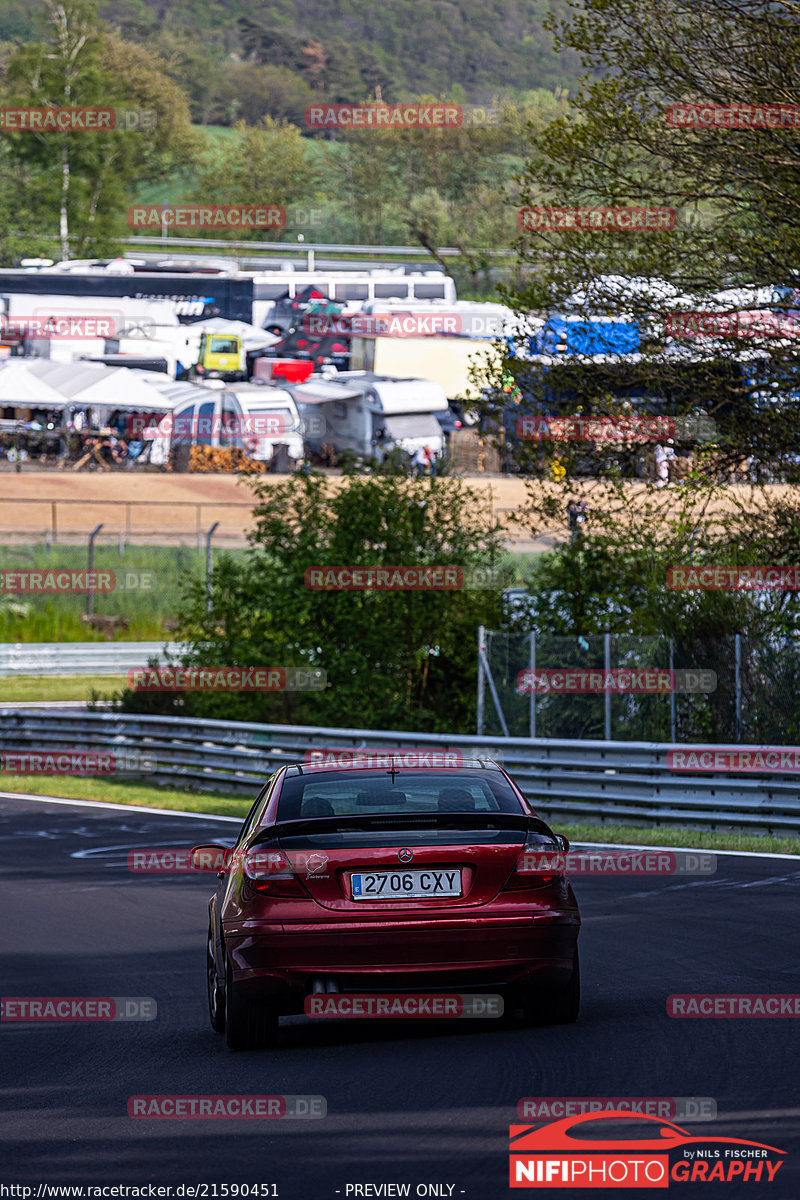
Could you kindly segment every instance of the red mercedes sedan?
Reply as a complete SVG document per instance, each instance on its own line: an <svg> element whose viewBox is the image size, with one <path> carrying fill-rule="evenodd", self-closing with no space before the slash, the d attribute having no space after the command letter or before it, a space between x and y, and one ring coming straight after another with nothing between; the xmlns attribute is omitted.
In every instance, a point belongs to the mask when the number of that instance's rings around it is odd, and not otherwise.
<svg viewBox="0 0 800 1200"><path fill-rule="evenodd" d="M305 1012L306 998L321 993L501 993L506 1006L521 1008L529 1023L571 1023L578 1017L580 993L577 941L580 921L576 900L564 870L569 843L537 816L506 772L491 760L467 760L455 767L407 766L401 757L344 766L288 766L276 771L259 794L224 865L209 906L207 977L211 1024L233 1050L273 1045L280 1016ZM195 847L192 864L203 870L219 846Z"/></svg>

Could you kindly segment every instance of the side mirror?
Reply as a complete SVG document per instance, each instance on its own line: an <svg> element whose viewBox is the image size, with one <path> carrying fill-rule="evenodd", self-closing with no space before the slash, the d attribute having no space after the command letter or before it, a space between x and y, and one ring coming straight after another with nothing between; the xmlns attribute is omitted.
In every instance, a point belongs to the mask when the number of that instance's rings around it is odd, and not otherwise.
<svg viewBox="0 0 800 1200"><path fill-rule="evenodd" d="M569 840L566 836L557 834L556 839L563 853L566 854L570 851L570 844Z"/></svg>
<svg viewBox="0 0 800 1200"><path fill-rule="evenodd" d="M190 855L190 863L192 871L224 873L231 853L230 848L215 844L205 844L192 848Z"/></svg>

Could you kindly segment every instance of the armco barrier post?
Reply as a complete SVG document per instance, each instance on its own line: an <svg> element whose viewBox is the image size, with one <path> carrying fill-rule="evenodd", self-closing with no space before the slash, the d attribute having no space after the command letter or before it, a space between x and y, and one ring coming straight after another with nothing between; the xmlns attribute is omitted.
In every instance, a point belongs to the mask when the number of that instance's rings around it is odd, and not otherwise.
<svg viewBox="0 0 800 1200"><path fill-rule="evenodd" d="M88 571L91 576L94 566L94 546L95 538L103 527L101 522L93 531L89 536L88 545ZM93 607L94 593L90 588L87 592L87 616L91 617L93 614Z"/></svg>
<svg viewBox="0 0 800 1200"><path fill-rule="evenodd" d="M531 739L535 739L536 735L536 689L532 686L530 694L529 727L529 734ZM531 631L529 635L529 665L531 673L531 678L535 680L536 658L536 636L535 631Z"/></svg>
<svg viewBox="0 0 800 1200"><path fill-rule="evenodd" d="M207 610L210 614L212 610L212 582L213 560L212 537L220 522L215 522L209 530L206 536L206 571L207 593Z"/></svg>
<svg viewBox="0 0 800 1200"><path fill-rule="evenodd" d="M741 634L737 633L735 636L735 709L736 731L736 741L738 745L742 742L742 678L741 680L742 657Z"/></svg>
<svg viewBox="0 0 800 1200"><path fill-rule="evenodd" d="M605 741L611 741L611 692L607 690L605 694ZM604 633L604 666L607 677L611 667L611 633Z"/></svg>
<svg viewBox="0 0 800 1200"><path fill-rule="evenodd" d="M674 687L670 690L670 740L674 745L676 741L676 695ZM674 671L674 640L671 636L669 639L669 668L670 672Z"/></svg>
<svg viewBox="0 0 800 1200"><path fill-rule="evenodd" d="M478 669L477 692L477 725L476 736L483 737L484 718L485 679L483 665L483 652L485 636L484 626L480 625L478 631Z"/></svg>

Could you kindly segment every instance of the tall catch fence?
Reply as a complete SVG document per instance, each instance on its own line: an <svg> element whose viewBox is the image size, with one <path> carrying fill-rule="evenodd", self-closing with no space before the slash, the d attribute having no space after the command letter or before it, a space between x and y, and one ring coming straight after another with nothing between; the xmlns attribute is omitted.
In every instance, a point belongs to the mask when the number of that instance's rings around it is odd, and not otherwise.
<svg viewBox="0 0 800 1200"><path fill-rule="evenodd" d="M552 636L538 632L520 634L480 630L478 664L478 735L630 741L796 745L800 740L800 638L755 639L740 635L711 639L641 637L601 634L577 638Z"/></svg>

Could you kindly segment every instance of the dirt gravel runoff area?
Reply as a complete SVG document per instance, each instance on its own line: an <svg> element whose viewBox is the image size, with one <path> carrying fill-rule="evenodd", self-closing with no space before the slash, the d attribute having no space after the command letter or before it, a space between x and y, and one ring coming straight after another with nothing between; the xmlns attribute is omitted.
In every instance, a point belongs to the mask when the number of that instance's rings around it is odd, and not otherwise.
<svg viewBox="0 0 800 1200"><path fill-rule="evenodd" d="M98 524L104 525L99 541L106 542L124 535L127 542L162 544L173 543L197 544L216 521L219 525L214 534L215 546L243 546L252 522L253 500L243 478L229 474L139 474L112 472L71 476L44 471L0 474L0 543L42 541L48 536L56 543L83 542ZM485 475L465 476L465 483L484 493L495 515L509 523L508 547L518 552L546 551L567 538L566 519L535 539L527 526L514 521L514 516L527 499L526 481L516 477ZM754 490L745 485L732 485L711 504L711 511L720 511L748 501ZM552 483L539 483L534 486L563 496L564 509L569 496L586 495L590 509L592 494L598 486L595 480L582 480L568 493ZM760 491L769 499L792 494L800 497L800 486L772 485ZM672 507L679 491L678 487L663 490L664 505ZM259 480L269 486L286 481L286 475L261 475ZM326 472L334 486L341 486L343 476ZM626 486L634 493L643 490L643 485L635 481Z"/></svg>

